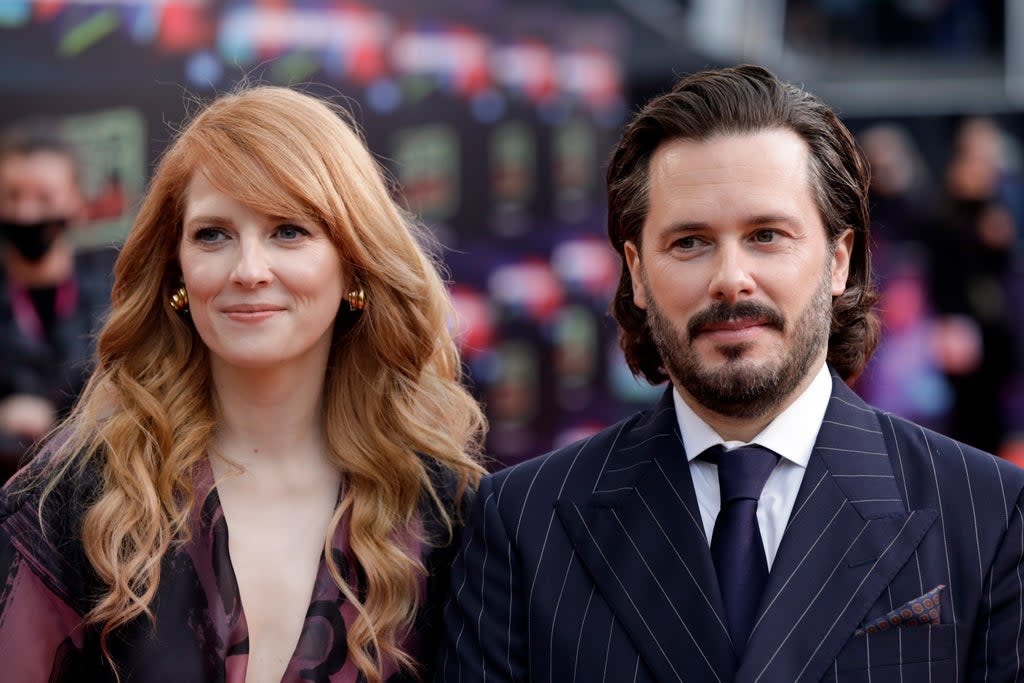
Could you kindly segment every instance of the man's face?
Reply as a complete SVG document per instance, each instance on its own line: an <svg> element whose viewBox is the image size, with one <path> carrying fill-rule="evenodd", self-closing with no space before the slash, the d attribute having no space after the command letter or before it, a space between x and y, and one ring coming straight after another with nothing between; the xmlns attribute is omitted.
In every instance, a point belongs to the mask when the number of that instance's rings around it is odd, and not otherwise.
<svg viewBox="0 0 1024 683"><path fill-rule="evenodd" d="M650 162L649 212L642 229L641 246L627 241L624 254L632 276L634 303L647 311L649 325L668 374L684 398L722 415L739 418L762 417L778 409L806 385L825 357L831 321L831 299L845 291L853 233L847 230L831 249L811 189L809 149L798 135L783 128L749 134L718 136L707 141L673 140L658 147Z"/></svg>
<svg viewBox="0 0 1024 683"><path fill-rule="evenodd" d="M11 154L0 160L0 239L14 248L4 252L5 258L30 269L34 269L47 262L46 258L54 244L59 241L67 226L80 220L84 213L84 202L78 188L73 160L56 151L39 151L28 154Z"/></svg>
<svg viewBox="0 0 1024 683"><path fill-rule="evenodd" d="M78 188L73 161L56 152L41 151L30 154L12 154L0 161L0 220L19 224L34 224L55 219L76 220L82 210L82 198Z"/></svg>

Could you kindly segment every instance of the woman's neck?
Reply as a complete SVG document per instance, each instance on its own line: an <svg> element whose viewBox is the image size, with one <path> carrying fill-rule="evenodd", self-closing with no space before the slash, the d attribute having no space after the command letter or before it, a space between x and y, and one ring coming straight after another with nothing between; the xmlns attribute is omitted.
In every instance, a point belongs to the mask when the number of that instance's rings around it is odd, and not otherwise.
<svg viewBox="0 0 1024 683"><path fill-rule="evenodd" d="M326 453L323 431L323 387L325 368L310 368L308 363L259 371L229 367L213 362L212 374L217 406L218 420L215 448L222 456L245 467L253 466L276 468L324 461Z"/></svg>

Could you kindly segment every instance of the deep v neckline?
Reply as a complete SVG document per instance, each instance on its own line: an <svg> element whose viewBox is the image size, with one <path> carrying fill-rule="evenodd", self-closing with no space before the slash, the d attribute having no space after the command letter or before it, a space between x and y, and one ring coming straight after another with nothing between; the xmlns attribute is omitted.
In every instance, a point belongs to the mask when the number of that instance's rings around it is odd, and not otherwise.
<svg viewBox="0 0 1024 683"><path fill-rule="evenodd" d="M245 683L250 647L249 632L238 582L229 547L229 530L209 459L205 457L195 473L194 495L193 537L188 547L205 593L214 637L224 663L224 680L228 683ZM347 631L357 616L357 610L344 596L331 575L322 551L299 637L282 676L282 683L296 683L307 680L356 683L359 673L347 658ZM352 585L355 568L349 560L347 518L343 518L336 528L332 542L332 552L344 578Z"/></svg>

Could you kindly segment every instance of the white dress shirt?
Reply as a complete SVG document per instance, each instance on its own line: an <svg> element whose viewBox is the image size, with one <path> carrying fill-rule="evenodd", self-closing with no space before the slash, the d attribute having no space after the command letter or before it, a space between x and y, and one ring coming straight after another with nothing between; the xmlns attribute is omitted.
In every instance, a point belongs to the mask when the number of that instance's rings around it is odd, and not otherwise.
<svg viewBox="0 0 1024 683"><path fill-rule="evenodd" d="M808 388L757 435L748 443L761 445L779 454L781 459L768 478L758 503L757 516L769 570L772 566L793 507L831 395L832 376L823 362ZM673 391L675 409L707 540L710 544L715 522L721 507L717 465L696 458L706 449L721 443L729 450L746 444L736 441L725 441L685 403L677 391Z"/></svg>

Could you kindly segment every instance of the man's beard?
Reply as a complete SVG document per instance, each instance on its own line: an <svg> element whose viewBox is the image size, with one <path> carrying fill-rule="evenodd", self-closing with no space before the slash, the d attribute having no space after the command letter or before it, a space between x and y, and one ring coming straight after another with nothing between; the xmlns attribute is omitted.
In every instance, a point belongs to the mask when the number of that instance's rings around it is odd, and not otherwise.
<svg viewBox="0 0 1024 683"><path fill-rule="evenodd" d="M830 271L826 270L820 285L810 302L794 323L787 322L782 313L762 303L745 301L731 306L723 302L717 302L694 315L684 334L656 307L645 276L643 284L647 292L647 321L655 344L669 376L703 406L721 415L736 418L753 418L765 416L786 400L805 378L827 344L831 328L832 307ZM759 364L742 359L751 344L746 342L717 348L726 359L720 368L712 369L705 366L693 346L693 340L705 325L754 318L785 336L787 330L792 330L792 338L777 360L770 358Z"/></svg>

